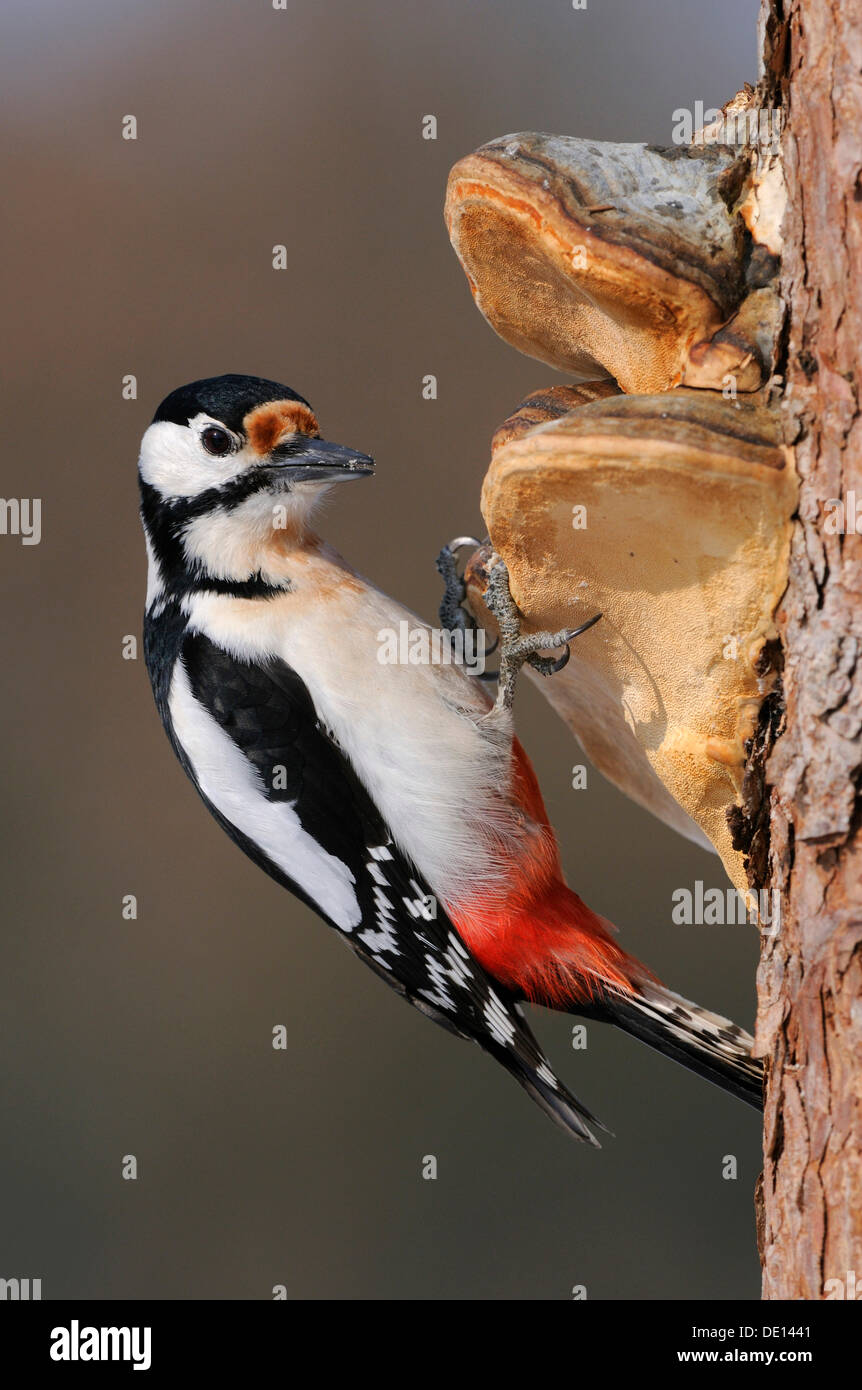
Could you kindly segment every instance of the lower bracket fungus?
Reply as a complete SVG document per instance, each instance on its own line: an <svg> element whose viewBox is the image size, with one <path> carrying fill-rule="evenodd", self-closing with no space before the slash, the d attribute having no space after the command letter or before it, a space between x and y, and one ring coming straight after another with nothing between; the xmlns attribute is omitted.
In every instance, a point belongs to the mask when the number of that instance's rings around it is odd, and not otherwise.
<svg viewBox="0 0 862 1390"><path fill-rule="evenodd" d="M774 634L773 615L784 586L796 492L796 477L773 415L758 399L727 401L718 393L686 389L646 396L626 396L603 382L536 393L498 430L492 461L483 486L482 508L494 551L504 560L525 632L577 626L599 609L603 620L573 643L569 665L544 684L542 690L577 737L593 764L619 788L682 834L715 847L736 887L747 888L742 856L734 847L727 813L740 803L746 752L769 681L759 658ZM467 600L479 620L494 628L484 602L489 548L467 563Z"/></svg>

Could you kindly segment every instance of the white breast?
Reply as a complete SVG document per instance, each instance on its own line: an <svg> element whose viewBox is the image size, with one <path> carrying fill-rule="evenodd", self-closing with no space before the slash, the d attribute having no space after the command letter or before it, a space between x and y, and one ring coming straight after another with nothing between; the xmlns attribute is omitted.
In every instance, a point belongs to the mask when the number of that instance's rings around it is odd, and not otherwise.
<svg viewBox="0 0 862 1390"><path fill-rule="evenodd" d="M438 899L450 904L481 894L490 900L506 896L505 870L526 832L522 814L511 805L508 794L511 730L509 719L482 721L492 703L478 682L456 666L380 664L380 631L406 620L414 628L422 625L416 617L369 585L358 588L355 580L335 597L316 602L308 592L297 592L262 603L212 595L196 596L189 608L191 626L237 656L255 660L277 657L288 663L306 683L322 722L347 754L389 825L396 844L416 865Z"/></svg>

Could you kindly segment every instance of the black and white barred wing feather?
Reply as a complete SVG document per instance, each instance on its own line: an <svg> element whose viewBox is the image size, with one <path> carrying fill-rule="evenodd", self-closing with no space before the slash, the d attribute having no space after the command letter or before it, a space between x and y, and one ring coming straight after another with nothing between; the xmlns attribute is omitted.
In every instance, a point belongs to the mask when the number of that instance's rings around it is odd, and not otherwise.
<svg viewBox="0 0 862 1390"><path fill-rule="evenodd" d="M474 1041L502 1064L552 1118L580 1139L597 1144L587 1122L603 1127L559 1082L531 1032L515 999L483 971L414 867L400 851L347 756L320 723L310 694L298 674L279 659L262 664L240 660L201 634L186 633L175 664L166 703L170 732L180 759L216 819L255 862L324 917L364 961L417 1008L454 1033Z"/></svg>

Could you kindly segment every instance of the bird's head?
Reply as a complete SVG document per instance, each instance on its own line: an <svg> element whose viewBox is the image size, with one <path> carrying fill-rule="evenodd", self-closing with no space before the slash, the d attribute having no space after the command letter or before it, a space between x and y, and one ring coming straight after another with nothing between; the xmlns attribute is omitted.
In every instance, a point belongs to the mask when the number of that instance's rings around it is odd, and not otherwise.
<svg viewBox="0 0 862 1390"><path fill-rule="evenodd" d="M260 570L263 557L275 538L301 535L315 506L335 483L372 474L374 466L370 456L321 439L316 418L307 402L293 390L271 380L232 374L193 382L174 391L163 400L143 437L139 460L142 517L152 557L166 580L186 574L241 581Z"/></svg>

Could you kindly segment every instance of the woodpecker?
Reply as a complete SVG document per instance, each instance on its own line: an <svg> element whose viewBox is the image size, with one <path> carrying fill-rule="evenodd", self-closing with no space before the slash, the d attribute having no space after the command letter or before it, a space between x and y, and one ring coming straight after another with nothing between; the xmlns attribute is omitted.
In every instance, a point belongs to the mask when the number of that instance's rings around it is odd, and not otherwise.
<svg viewBox="0 0 862 1390"><path fill-rule="evenodd" d="M501 688L495 701L460 664L380 664L380 632L429 626L364 579L311 529L314 511L333 486L373 474L372 457L321 438L316 417L304 397L276 382L249 376L226 375L185 385L165 397L143 437L139 461L141 512L149 560L144 637L146 662L159 714L178 760L217 822L257 865L316 912L366 964L424 1014L485 1050L516 1078L540 1107L575 1138L599 1147L593 1129L606 1127L561 1083L528 1026L524 1001L614 1024L756 1107L761 1105L761 1066L751 1056L752 1040L738 1026L673 994L617 943L613 928L568 888L534 771L514 732L511 709L514 674L525 659L551 669L539 650L566 647L574 632L520 637L502 567L493 586L503 635Z"/></svg>

